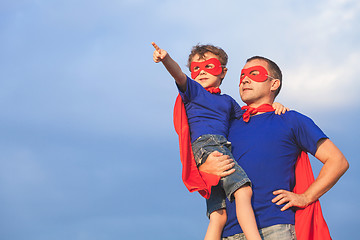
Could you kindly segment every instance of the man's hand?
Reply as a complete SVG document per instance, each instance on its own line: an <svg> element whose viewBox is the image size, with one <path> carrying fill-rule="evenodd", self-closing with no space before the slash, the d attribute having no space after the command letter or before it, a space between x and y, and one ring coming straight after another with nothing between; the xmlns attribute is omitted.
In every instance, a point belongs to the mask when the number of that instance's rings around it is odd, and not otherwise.
<svg viewBox="0 0 360 240"><path fill-rule="evenodd" d="M295 193L284 190L278 190L273 192L274 195L278 195L276 197L272 199L272 202L278 205L286 204L281 209L281 211L284 211L290 208L291 207L296 207L303 208L307 207L310 203L304 194L295 194Z"/></svg>
<svg viewBox="0 0 360 240"><path fill-rule="evenodd" d="M275 110L275 114L279 115L283 114L287 111L289 111L289 108L288 108L277 102L274 102L272 105L272 106Z"/></svg>
<svg viewBox="0 0 360 240"><path fill-rule="evenodd" d="M204 164L200 165L199 169L200 171L215 175L222 177L223 177L227 176L231 174L236 170L232 168L235 164L231 158L227 155L223 155L222 153L215 151L210 154Z"/></svg>
<svg viewBox="0 0 360 240"><path fill-rule="evenodd" d="M155 50L153 54L153 59L155 63L161 62L168 54L165 50L161 49L153 42L152 43L153 47L154 45Z"/></svg>

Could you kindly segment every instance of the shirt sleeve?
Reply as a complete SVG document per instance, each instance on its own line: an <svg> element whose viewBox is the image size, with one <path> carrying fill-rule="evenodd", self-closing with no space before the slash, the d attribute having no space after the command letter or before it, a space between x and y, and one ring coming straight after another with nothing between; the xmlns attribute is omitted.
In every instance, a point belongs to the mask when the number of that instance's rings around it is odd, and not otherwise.
<svg viewBox="0 0 360 240"><path fill-rule="evenodd" d="M291 122L295 124L293 129L295 137L295 140L298 145L303 151L308 152L314 156L317 150L317 144L319 140L324 138L328 138L320 128L315 124L313 120L306 116L299 113L297 113L295 119Z"/></svg>
<svg viewBox="0 0 360 240"><path fill-rule="evenodd" d="M180 95L184 103L190 102L191 100L195 98L202 87L202 86L187 76L186 75L187 79L186 84L186 88L185 92L183 92L179 89L178 85L177 87Z"/></svg>
<svg viewBox="0 0 360 240"><path fill-rule="evenodd" d="M244 111L242 110L241 109L240 105L232 98L231 97L232 101L232 110L231 114L230 119L234 119L235 118L240 119Z"/></svg>

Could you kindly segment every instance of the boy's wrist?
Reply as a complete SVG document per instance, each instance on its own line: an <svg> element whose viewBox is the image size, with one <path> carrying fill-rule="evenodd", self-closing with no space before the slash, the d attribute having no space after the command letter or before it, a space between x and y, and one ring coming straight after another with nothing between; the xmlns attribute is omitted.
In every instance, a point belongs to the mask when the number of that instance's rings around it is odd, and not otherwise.
<svg viewBox="0 0 360 240"><path fill-rule="evenodd" d="M164 57L161 61L164 62L168 61L170 58L169 54L167 52L166 55Z"/></svg>

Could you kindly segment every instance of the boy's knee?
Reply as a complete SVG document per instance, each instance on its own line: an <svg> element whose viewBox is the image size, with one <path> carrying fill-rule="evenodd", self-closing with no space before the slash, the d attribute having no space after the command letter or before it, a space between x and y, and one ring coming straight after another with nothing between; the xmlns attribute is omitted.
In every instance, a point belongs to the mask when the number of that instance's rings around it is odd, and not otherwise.
<svg viewBox="0 0 360 240"><path fill-rule="evenodd" d="M250 184L245 184L234 192L234 196L235 198L240 197L250 197L251 199L252 195L252 191L253 192L251 187Z"/></svg>
<svg viewBox="0 0 360 240"><path fill-rule="evenodd" d="M213 211L210 215L210 222L216 222L222 225L226 225L225 224L227 220L227 218L226 209L221 209Z"/></svg>

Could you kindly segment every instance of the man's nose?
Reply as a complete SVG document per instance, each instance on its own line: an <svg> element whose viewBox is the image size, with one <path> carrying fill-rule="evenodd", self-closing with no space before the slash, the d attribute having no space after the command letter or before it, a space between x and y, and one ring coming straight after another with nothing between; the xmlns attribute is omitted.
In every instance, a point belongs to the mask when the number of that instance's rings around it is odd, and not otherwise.
<svg viewBox="0 0 360 240"><path fill-rule="evenodd" d="M251 80L248 76L244 76L246 77L242 80L242 83L250 83L251 81Z"/></svg>

